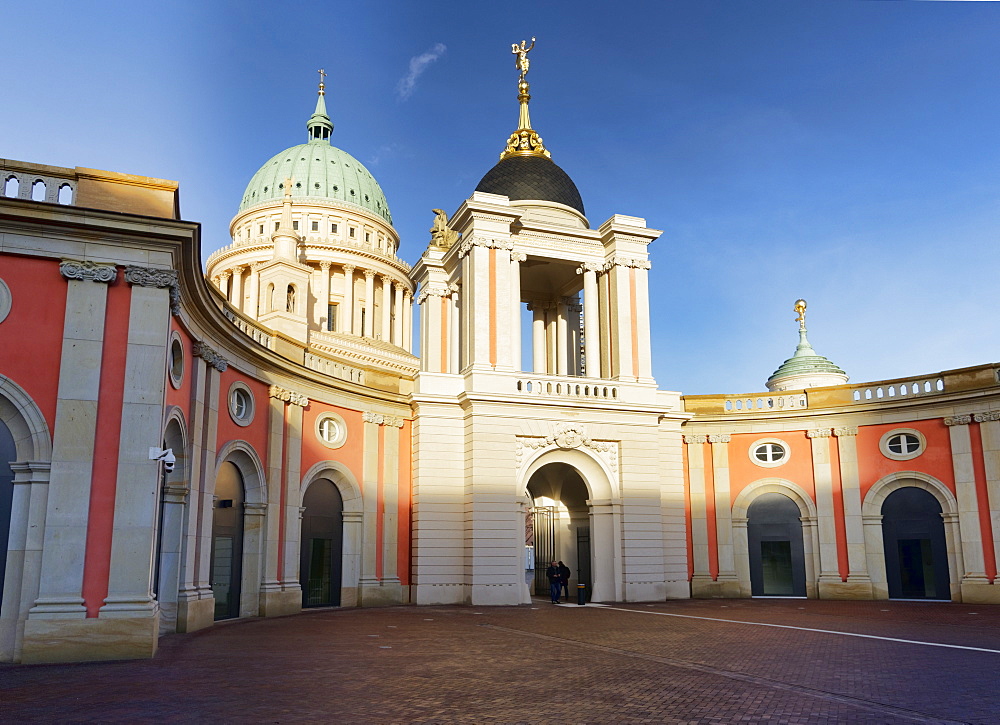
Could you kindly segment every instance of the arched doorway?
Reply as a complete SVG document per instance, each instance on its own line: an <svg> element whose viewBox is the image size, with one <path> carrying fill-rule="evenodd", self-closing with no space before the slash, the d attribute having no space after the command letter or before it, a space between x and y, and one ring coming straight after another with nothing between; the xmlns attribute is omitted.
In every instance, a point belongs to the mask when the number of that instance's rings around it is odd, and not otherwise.
<svg viewBox="0 0 1000 725"><path fill-rule="evenodd" d="M783 596L806 597L806 579L804 549L799 507L791 498L783 494L771 492L760 495L749 505L747 528L751 590L752 596Z"/></svg>
<svg viewBox="0 0 1000 725"><path fill-rule="evenodd" d="M590 511L588 504L589 492L580 474L574 467L562 462L553 462L543 466L533 473L528 482L527 491L533 505L530 510L535 560L535 568L532 593L541 597L549 593L549 584L546 572L551 561L563 561L571 571L569 589L574 597L577 584L585 584L588 601L593 589Z"/></svg>
<svg viewBox="0 0 1000 725"><path fill-rule="evenodd" d="M945 532L941 506L936 497L924 489L907 486L894 491L886 497L881 509L884 552L889 597L903 599L950 599L949 575Z"/></svg>
<svg viewBox="0 0 1000 725"><path fill-rule="evenodd" d="M7 557L9 542L9 534L13 503L13 483L14 475L10 465L18 458L14 438L6 424L0 419L0 539L3 543L3 552L0 558L0 606L2 606Z"/></svg>
<svg viewBox="0 0 1000 725"><path fill-rule="evenodd" d="M245 494L243 478L238 467L229 460L220 466L216 479L212 534L212 546L210 568L210 580L215 600L215 620L240 617L243 541L244 498Z"/></svg>
<svg viewBox="0 0 1000 725"><path fill-rule="evenodd" d="M300 552L300 581L304 607L337 606L341 605L341 586L343 575L343 500L337 487L330 479L320 478L313 481L304 494Z"/></svg>

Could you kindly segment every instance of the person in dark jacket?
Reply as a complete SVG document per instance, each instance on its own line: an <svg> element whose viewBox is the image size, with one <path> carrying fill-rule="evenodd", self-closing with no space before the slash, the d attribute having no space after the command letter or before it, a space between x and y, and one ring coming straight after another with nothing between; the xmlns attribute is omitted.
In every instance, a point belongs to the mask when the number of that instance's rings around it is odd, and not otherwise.
<svg viewBox="0 0 1000 725"><path fill-rule="evenodd" d="M558 565L561 583L561 589L565 595L565 601L568 602L569 596L569 591L568 584L571 574L571 570L562 561L558 561Z"/></svg>
<svg viewBox="0 0 1000 725"><path fill-rule="evenodd" d="M550 583L550 595L552 603L559 603L560 594L562 589L562 582L560 573L560 569L556 561L552 561L549 566L546 573Z"/></svg>

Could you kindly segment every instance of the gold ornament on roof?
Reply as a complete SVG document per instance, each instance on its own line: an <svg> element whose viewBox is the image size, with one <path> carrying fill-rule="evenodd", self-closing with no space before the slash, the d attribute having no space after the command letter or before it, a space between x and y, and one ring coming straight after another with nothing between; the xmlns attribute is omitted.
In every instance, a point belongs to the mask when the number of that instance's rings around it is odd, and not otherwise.
<svg viewBox="0 0 1000 725"><path fill-rule="evenodd" d="M430 229L431 237L431 245L441 248L446 249L450 248L459 239L459 233L448 226L448 217L446 211L439 209L432 209L435 215L435 219L432 228Z"/></svg>
<svg viewBox="0 0 1000 725"><path fill-rule="evenodd" d="M500 155L500 161L512 156L534 156L550 158L550 153L544 146L542 138L532 129L528 107L530 99L529 84L525 79L530 67L528 53L534 48L536 39L532 37L530 46L525 39L519 44L513 43L511 52L516 56L515 67L519 71L518 92L518 98L520 106L518 129L508 138L506 147Z"/></svg>
<svg viewBox="0 0 1000 725"><path fill-rule="evenodd" d="M805 323L806 301L803 299L798 299L795 303L793 310L798 314L796 321L800 323L800 328L805 328Z"/></svg>
<svg viewBox="0 0 1000 725"><path fill-rule="evenodd" d="M319 89L319 95L325 95L325 77L327 74L324 69L319 69L318 72L320 76Z"/></svg>

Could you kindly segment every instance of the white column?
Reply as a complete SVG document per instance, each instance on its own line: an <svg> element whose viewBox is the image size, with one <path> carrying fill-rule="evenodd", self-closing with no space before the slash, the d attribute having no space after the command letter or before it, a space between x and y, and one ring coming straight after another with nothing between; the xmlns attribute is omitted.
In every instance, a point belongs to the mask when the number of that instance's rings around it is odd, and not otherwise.
<svg viewBox="0 0 1000 725"><path fill-rule="evenodd" d="M819 541L819 557L820 569L818 579L820 590L820 597L824 596L823 587L825 583L838 584L842 582L839 570L834 505L831 458L830 453L830 437L832 432L830 428L807 430L807 435L811 442L813 474L816 492L817 522Z"/></svg>
<svg viewBox="0 0 1000 725"><path fill-rule="evenodd" d="M522 310L520 276L520 263L526 259L526 255L519 252L511 252L510 283L510 335L511 359L514 371L520 371L522 367L521 334L521 316Z"/></svg>
<svg viewBox="0 0 1000 725"><path fill-rule="evenodd" d="M600 326L597 275L598 264L588 263L581 266L580 270L583 274L584 280L584 334L585 356L585 372L588 377L601 377L600 356Z"/></svg>
<svg viewBox="0 0 1000 725"><path fill-rule="evenodd" d="M344 299L342 307L340 311L341 319L340 331L349 334L354 334L354 279L355 265L344 265Z"/></svg>
<svg viewBox="0 0 1000 725"><path fill-rule="evenodd" d="M707 499L705 469L705 454L703 446L707 443L707 435L685 435L683 439L687 447L687 464L690 495L692 538L693 570L692 580L693 594L699 594L695 590L698 584L711 582L707 518Z"/></svg>
<svg viewBox="0 0 1000 725"><path fill-rule="evenodd" d="M448 308L449 321L447 326L448 342L448 353L449 363L444 372L459 373L461 369L460 353L461 325L461 301L458 292L452 291L449 301Z"/></svg>
<svg viewBox="0 0 1000 725"><path fill-rule="evenodd" d="M386 275L378 275L381 282L381 305L380 338L386 342L390 342L391 338L391 307L392 303L391 288L391 279Z"/></svg>
<svg viewBox="0 0 1000 725"><path fill-rule="evenodd" d="M556 371L558 375L564 376L568 374L568 307L565 298L560 298L555 306L556 322L556 341L555 345Z"/></svg>
<svg viewBox="0 0 1000 725"><path fill-rule="evenodd" d="M652 380L651 338L649 304L648 275L649 261L639 261L633 271L634 279L636 306L636 318L633 322L637 338L638 358L638 375L640 379Z"/></svg>
<svg viewBox="0 0 1000 725"><path fill-rule="evenodd" d="M220 290L225 297L229 300L229 286L230 278L232 274L230 270L222 272L219 276L219 286Z"/></svg>
<svg viewBox="0 0 1000 725"><path fill-rule="evenodd" d="M540 374L547 374L545 323L545 313L544 304L536 300L531 303L531 309L533 313L532 332L532 344L533 372Z"/></svg>
<svg viewBox="0 0 1000 725"><path fill-rule="evenodd" d="M108 288L107 283L116 279L115 267L111 265L93 265L76 276L65 262L59 270L68 278L63 338L61 349L49 491L44 532L39 593L26 626L25 640L30 637L31 620L41 618L86 618L82 594L83 575L88 523L88 508L91 486Z"/></svg>
<svg viewBox="0 0 1000 725"><path fill-rule="evenodd" d="M365 281L365 294L364 307L365 311L363 329L360 330L360 335L368 337L374 337L374 281L375 271L368 269L363 270Z"/></svg>
<svg viewBox="0 0 1000 725"><path fill-rule="evenodd" d="M976 414L975 418L980 424L980 433L982 441L984 465L993 535L993 543L996 561L1000 562L1000 413L992 411L988 413ZM1000 581L994 580L994 586L999 585Z"/></svg>
<svg viewBox="0 0 1000 725"><path fill-rule="evenodd" d="M949 430L959 518L959 529L965 570L962 577L962 584L989 584L986 577L976 487L973 458L969 428L972 416L956 416L944 419Z"/></svg>
<svg viewBox="0 0 1000 725"><path fill-rule="evenodd" d="M320 294L318 295L320 308L319 313L316 317L320 325L320 329L325 331L331 327L329 317L329 310L331 291L331 262L325 261L320 262L321 278Z"/></svg>
<svg viewBox="0 0 1000 725"><path fill-rule="evenodd" d="M170 315L168 289L141 285L145 282L133 282L131 293L118 460L107 597L99 613L99 618L154 618L156 610L151 591L153 569L151 558L136 556L137 552L154 552L154 534L159 518L158 498L160 479L160 464L149 459L147 441L161 442L164 384L161 365L166 356Z"/></svg>
<svg viewBox="0 0 1000 725"><path fill-rule="evenodd" d="M404 315L403 290L403 286L401 282L396 282L394 286L394 301L393 305L394 315L394 322L391 334L391 342L396 345L402 347L404 344L403 327Z"/></svg>
<svg viewBox="0 0 1000 725"><path fill-rule="evenodd" d="M846 426L834 429L838 444L842 493L844 504L845 527L848 562L848 583L865 583L870 586L865 546L856 440L857 426Z"/></svg>
<svg viewBox="0 0 1000 725"><path fill-rule="evenodd" d="M580 375L581 359L580 339L581 335L581 314L582 306L575 301L567 305L568 317L568 331L567 335L568 341L568 374L575 376Z"/></svg>
<svg viewBox="0 0 1000 725"><path fill-rule="evenodd" d="M259 312L260 284L259 270L262 265L258 262L250 266L252 267L248 281L249 285L249 298L247 308L245 311L250 317L257 319Z"/></svg>
<svg viewBox="0 0 1000 725"><path fill-rule="evenodd" d="M244 310L243 297L244 293L243 288L243 272L247 269L247 265L241 265L234 268L232 283L233 290L232 297L232 305L238 310Z"/></svg>
<svg viewBox="0 0 1000 725"><path fill-rule="evenodd" d="M411 290L407 289L404 292L403 319L403 346L408 352L412 352L413 347L412 340L412 323L413 319L412 300Z"/></svg>
<svg viewBox="0 0 1000 725"><path fill-rule="evenodd" d="M728 456L728 445L731 439L731 434L718 434L707 437L711 445L715 499L715 509L718 549L718 565L719 569L717 581L737 581L733 542L732 511L730 489L730 480Z"/></svg>

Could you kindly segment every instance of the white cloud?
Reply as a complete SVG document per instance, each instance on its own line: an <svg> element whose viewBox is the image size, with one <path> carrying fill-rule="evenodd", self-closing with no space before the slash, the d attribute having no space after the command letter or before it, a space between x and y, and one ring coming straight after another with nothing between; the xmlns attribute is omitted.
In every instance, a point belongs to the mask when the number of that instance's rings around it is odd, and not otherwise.
<svg viewBox="0 0 1000 725"><path fill-rule="evenodd" d="M400 100L407 100L415 90L416 82L430 64L442 56L446 50L446 46L441 43L437 43L429 49L420 55L411 58L409 64L409 71L407 75L400 79L397 85L397 94Z"/></svg>

